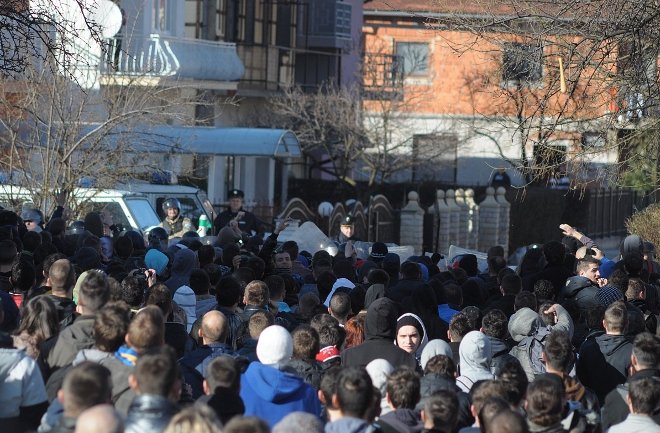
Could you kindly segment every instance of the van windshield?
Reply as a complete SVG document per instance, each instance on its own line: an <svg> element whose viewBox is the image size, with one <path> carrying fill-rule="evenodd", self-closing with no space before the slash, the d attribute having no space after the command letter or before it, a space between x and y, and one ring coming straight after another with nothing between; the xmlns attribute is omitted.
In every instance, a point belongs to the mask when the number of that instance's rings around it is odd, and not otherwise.
<svg viewBox="0 0 660 433"><path fill-rule="evenodd" d="M141 230L158 225L160 222L150 203L145 199L127 199L126 202L133 217Z"/></svg>

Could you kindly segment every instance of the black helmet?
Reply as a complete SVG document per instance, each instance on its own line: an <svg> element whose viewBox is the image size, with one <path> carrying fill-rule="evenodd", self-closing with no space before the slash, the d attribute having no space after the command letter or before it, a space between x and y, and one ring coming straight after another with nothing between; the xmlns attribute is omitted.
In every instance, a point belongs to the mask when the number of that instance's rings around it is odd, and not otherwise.
<svg viewBox="0 0 660 433"><path fill-rule="evenodd" d="M162 210L167 213L167 209L171 208L175 208L180 211L181 210L181 206L179 200L175 198L168 198L163 202L162 206Z"/></svg>
<svg viewBox="0 0 660 433"><path fill-rule="evenodd" d="M20 216L23 221L32 221L38 224L42 223L43 221L42 213L38 209L32 208L26 208L24 209L23 209Z"/></svg>
<svg viewBox="0 0 660 433"><path fill-rule="evenodd" d="M85 233L85 225L84 221L78 220L72 222L67 229L66 232L67 235L79 235Z"/></svg>
<svg viewBox="0 0 660 433"><path fill-rule="evenodd" d="M166 230L162 227L158 226L153 228L149 231L148 238L150 243L151 242L156 240L161 241L167 241L168 239L168 234Z"/></svg>

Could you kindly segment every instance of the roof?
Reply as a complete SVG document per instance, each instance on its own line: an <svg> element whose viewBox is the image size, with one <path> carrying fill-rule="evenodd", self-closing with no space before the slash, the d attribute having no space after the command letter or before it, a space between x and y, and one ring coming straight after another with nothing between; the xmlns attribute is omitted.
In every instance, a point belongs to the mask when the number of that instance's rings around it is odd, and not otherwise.
<svg viewBox="0 0 660 433"><path fill-rule="evenodd" d="M572 18L579 17L590 9L598 6L586 4L574 4L569 8L566 1L557 0L553 1L533 0L442 0L375 0L364 5L364 15L389 15L430 17L447 15L480 16L510 16L518 18L533 17L560 18Z"/></svg>
<svg viewBox="0 0 660 433"><path fill-rule="evenodd" d="M136 127L129 130L123 129L113 129L103 138L109 146L117 145L121 140L130 140L132 148L137 152L172 153L191 153L205 155L267 156L272 157L297 157L301 156L300 144L296 136L292 131L280 129L254 128L225 128L196 126L192 127L163 125L151 127ZM92 131L99 125L89 125L82 130L83 135Z"/></svg>

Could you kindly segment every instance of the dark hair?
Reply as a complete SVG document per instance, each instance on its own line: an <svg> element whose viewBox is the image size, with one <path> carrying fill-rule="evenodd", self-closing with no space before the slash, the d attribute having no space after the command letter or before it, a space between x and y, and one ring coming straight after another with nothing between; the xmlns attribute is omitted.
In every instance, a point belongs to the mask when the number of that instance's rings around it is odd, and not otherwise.
<svg viewBox="0 0 660 433"><path fill-rule="evenodd" d="M337 278L332 271L323 271L318 275L317 280L317 286L319 293L319 297L325 299L330 293L335 282L336 282Z"/></svg>
<svg viewBox="0 0 660 433"><path fill-rule="evenodd" d="M386 388L388 395L393 407L396 409L402 408L407 409L414 409L421 397L420 392L420 380L418 375L412 370L406 367L402 367L395 370L388 376Z"/></svg>
<svg viewBox="0 0 660 433"><path fill-rule="evenodd" d="M459 312L467 317L471 330L479 330L482 320L482 314L480 308L476 306L466 306Z"/></svg>
<svg viewBox="0 0 660 433"><path fill-rule="evenodd" d="M537 303L537 299L535 294L531 292L527 291L521 291L515 296L514 303L514 308L516 311L522 308L526 307L536 311L538 306Z"/></svg>
<svg viewBox="0 0 660 433"><path fill-rule="evenodd" d="M482 331L485 335L502 340L505 340L508 330L508 320L505 313L498 309L494 309L486 312L482 320Z"/></svg>
<svg viewBox="0 0 660 433"><path fill-rule="evenodd" d="M319 343L320 347L335 346L340 346L342 341L342 336L338 326L328 325L323 326L317 331L319 336Z"/></svg>
<svg viewBox="0 0 660 433"><path fill-rule="evenodd" d="M445 303L450 305L456 308L460 308L463 303L463 295L461 289L459 285L452 282L448 282L441 285L440 288L440 293Z"/></svg>
<svg viewBox="0 0 660 433"><path fill-rule="evenodd" d="M357 418L363 418L369 409L371 404L374 388L370 377L364 368L354 367L345 367L339 374L337 379L336 392L339 407L343 414Z"/></svg>
<svg viewBox="0 0 660 433"><path fill-rule="evenodd" d="M484 430L488 431L488 427L493 419L501 412L505 410L510 409L510 405L505 399L498 397L489 397L483 404L481 409L478 414L479 424Z"/></svg>
<svg viewBox="0 0 660 433"><path fill-rule="evenodd" d="M593 330L598 329L603 329L602 323L604 318L606 307L600 304L598 304L588 309L585 313L585 318L588 328Z"/></svg>
<svg viewBox="0 0 660 433"><path fill-rule="evenodd" d="M225 355L220 355L213 359L208 365L204 376L211 392L214 392L216 388L220 386L226 388L228 388L238 393L240 386L240 373L238 365L235 358Z"/></svg>
<svg viewBox="0 0 660 433"><path fill-rule="evenodd" d="M310 326L305 324L297 326L291 334L293 342L293 352L292 359L314 360L316 355L319 351L319 336L316 330Z"/></svg>
<svg viewBox="0 0 660 433"><path fill-rule="evenodd" d="M504 383L500 380L482 380L475 383L470 390L470 394L472 401L472 403L475 407L477 414L480 413L483 406L488 399L494 397L505 398L506 394L506 388Z"/></svg>
<svg viewBox="0 0 660 433"><path fill-rule="evenodd" d="M168 346L163 346L143 353L139 356L133 373L141 394L151 394L166 397L171 393L175 383L179 377L179 368L174 350Z"/></svg>
<svg viewBox="0 0 660 433"><path fill-rule="evenodd" d="M548 280L540 279L542 280L537 280L534 284L533 292L536 296L538 303L546 300L554 300L556 295L554 287L552 283Z"/></svg>
<svg viewBox="0 0 660 433"><path fill-rule="evenodd" d="M233 276L240 282L242 286L246 286L253 281L255 281L254 271L252 269L245 267L241 267L236 269L232 272L232 276Z"/></svg>
<svg viewBox="0 0 660 433"><path fill-rule="evenodd" d="M442 389L435 392L430 398L426 399L423 409L426 419L431 421L434 428L443 428L447 431L454 431L458 417L459 409L459 404L456 392Z"/></svg>
<svg viewBox="0 0 660 433"><path fill-rule="evenodd" d="M285 283L283 278L279 275L270 275L265 277L263 281L264 281L268 287L271 299L279 299L284 297L285 291Z"/></svg>
<svg viewBox="0 0 660 433"><path fill-rule="evenodd" d="M504 384L506 392L503 397L513 406L518 406L525 395L529 383L526 373L518 360L512 360L507 362L501 367L497 373L497 378Z"/></svg>
<svg viewBox="0 0 660 433"><path fill-rule="evenodd" d="M325 406L332 409L337 409L333 406L332 397L336 394L337 390L337 386L339 375L343 371L342 367L338 366L333 366L326 370L320 381L319 389L322 394Z"/></svg>
<svg viewBox="0 0 660 433"><path fill-rule="evenodd" d="M67 372L62 385L62 390L64 394L63 406L69 416L76 417L86 409L96 405L110 402L112 386L111 379L111 373L107 368L97 363L88 361L85 361L73 367Z"/></svg>
<svg viewBox="0 0 660 433"><path fill-rule="evenodd" d="M154 305L158 307L161 311L166 321L172 312L173 310L173 301L168 287L163 283L157 283L149 288L149 293L145 305Z"/></svg>
<svg viewBox="0 0 660 433"><path fill-rule="evenodd" d="M104 352L113 353L119 349L124 342L128 329L130 321L130 310L124 302L109 302L97 313L94 323L94 338L96 348Z"/></svg>
<svg viewBox="0 0 660 433"><path fill-rule="evenodd" d="M41 234L33 231L29 231L23 235L22 240L23 246L23 250L28 252L33 253L36 249L42 243L42 239Z"/></svg>
<svg viewBox="0 0 660 433"><path fill-rule="evenodd" d="M202 245L197 251L198 260L201 268L213 262L215 258L215 248L211 245Z"/></svg>
<svg viewBox="0 0 660 433"><path fill-rule="evenodd" d="M502 291L504 295L515 295L521 292L522 286L522 281L519 275L514 274L504 275L500 283Z"/></svg>
<svg viewBox="0 0 660 433"><path fill-rule="evenodd" d="M335 262L333 266L333 271L334 275L338 278L345 278L352 282L355 282L356 278L355 270L351 261L344 259L340 259Z"/></svg>
<svg viewBox="0 0 660 433"><path fill-rule="evenodd" d="M256 257L250 257L244 265L241 265L246 268L252 269L254 277L257 279L261 279L263 276L265 271L266 265L265 261L260 257L254 256Z"/></svg>
<svg viewBox="0 0 660 433"><path fill-rule="evenodd" d="M405 261L407 262L402 263L400 272L403 278L414 279L419 279L421 276L421 271L419 265L415 262L409 261Z"/></svg>
<svg viewBox="0 0 660 433"><path fill-rule="evenodd" d="M147 283L146 279L134 275L132 276L128 276L121 281L121 299L127 303L130 306L134 308L139 308L144 302L144 298L147 287Z"/></svg>
<svg viewBox="0 0 660 433"><path fill-rule="evenodd" d="M390 278L387 272L386 273L383 269L375 268L371 269L367 275L368 282L372 285L375 284L383 284L387 288L389 285Z"/></svg>
<svg viewBox="0 0 660 433"><path fill-rule="evenodd" d="M232 417L222 430L223 433L269 433L270 429L267 423L263 420L255 416L243 416L240 415Z"/></svg>
<svg viewBox="0 0 660 433"><path fill-rule="evenodd" d="M424 374L434 374L442 376L453 381L455 377L456 371L456 367L453 359L445 355L440 354L434 356L428 360L424 369Z"/></svg>
<svg viewBox="0 0 660 433"><path fill-rule="evenodd" d="M566 373L568 372L573 362L573 351L570 337L566 332L558 330L553 330L546 338L543 350L545 357L546 363L556 370Z"/></svg>
<svg viewBox="0 0 660 433"><path fill-rule="evenodd" d="M488 270L491 275L498 275L500 271L506 267L507 263L505 258L501 256L492 256L487 259Z"/></svg>
<svg viewBox="0 0 660 433"><path fill-rule="evenodd" d="M529 433L529 427L523 415L515 411L509 409L501 412L490 421L488 433Z"/></svg>
<svg viewBox="0 0 660 433"><path fill-rule="evenodd" d="M342 320L346 320L348 316L351 312L351 299L349 294L345 292L336 292L333 296L330 301L330 308L333 313Z"/></svg>
<svg viewBox="0 0 660 433"><path fill-rule="evenodd" d="M42 342L58 334L60 327L56 305L48 296L38 296L29 300L23 307L19 326L14 334L19 335L24 332L30 336L35 341L35 347L39 348Z"/></svg>
<svg viewBox="0 0 660 433"><path fill-rule="evenodd" d="M545 375L537 378L529 384L526 397L527 405L526 407L528 420L542 427L548 427L562 420L563 398L564 390L563 385L559 376L549 375Z"/></svg>
<svg viewBox="0 0 660 433"><path fill-rule="evenodd" d="M648 377L640 379L631 379L629 386L629 397L634 413L648 415L653 415L657 406L660 402L660 384L657 378L653 377Z"/></svg>
<svg viewBox="0 0 660 433"><path fill-rule="evenodd" d="M622 269L614 269L608 278L608 285L615 287L621 291L621 292L625 293L628 287L628 284L630 279L627 273Z"/></svg>
<svg viewBox="0 0 660 433"><path fill-rule="evenodd" d="M660 337L657 336L648 332L644 332L637 335L634 340L632 352L640 366L644 368L657 368L658 364L660 364Z"/></svg>
<svg viewBox="0 0 660 433"><path fill-rule="evenodd" d="M208 274L202 269L192 269L189 279L189 285L195 294L196 295L204 295L209 293L210 286L210 282Z"/></svg>
<svg viewBox="0 0 660 433"><path fill-rule="evenodd" d="M280 250L289 253L291 261L293 261L297 260L299 253L299 249L298 244L294 241L286 241L281 245Z"/></svg>
<svg viewBox="0 0 660 433"><path fill-rule="evenodd" d="M13 289L25 293L29 291L34 285L36 281L36 271L34 265L26 260L18 260L13 265L11 271L10 283L11 283Z"/></svg>
<svg viewBox="0 0 660 433"><path fill-rule="evenodd" d="M232 307L240 301L241 293L242 289L239 281L232 276L223 276L216 285L216 300L219 306L228 307Z"/></svg>
<svg viewBox="0 0 660 433"><path fill-rule="evenodd" d="M449 324L449 332L452 338L452 340L457 341L461 339L468 333L473 330L470 321L469 317L465 314L461 313L456 313L452 318Z"/></svg>
<svg viewBox="0 0 660 433"><path fill-rule="evenodd" d="M78 300L79 305L83 306L92 313L96 313L108 302L110 295L107 275L101 271L95 270L90 270L81 285Z"/></svg>
<svg viewBox="0 0 660 433"><path fill-rule="evenodd" d="M546 314L545 311L546 311L552 306L552 302L544 302L544 303L540 305L537 312L543 323L547 326L552 326L556 324L554 322L555 318L553 314Z"/></svg>

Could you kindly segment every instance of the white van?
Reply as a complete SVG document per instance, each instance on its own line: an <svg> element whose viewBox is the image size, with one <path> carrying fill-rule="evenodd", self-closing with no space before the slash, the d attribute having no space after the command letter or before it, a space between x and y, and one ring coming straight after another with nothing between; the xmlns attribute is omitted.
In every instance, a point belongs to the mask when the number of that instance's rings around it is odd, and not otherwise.
<svg viewBox="0 0 660 433"><path fill-rule="evenodd" d="M169 198L177 198L181 204L181 213L184 217L189 218L195 227L198 227L198 222L200 215L205 214L211 223L215 215L214 216L213 208L204 191L196 187L173 184L157 184L136 180L132 180L128 182L119 184L116 186L122 190L139 193L145 196L157 213L160 220L164 219L166 215L162 208L163 202Z"/></svg>
<svg viewBox="0 0 660 433"><path fill-rule="evenodd" d="M91 211L100 211L105 209L111 213L115 224L120 224L126 229L132 229L144 234L151 228L161 223L159 218L145 195L121 190L102 190L91 188L76 188L73 193L74 205L77 214L72 216L73 219L83 219L85 214ZM20 213L24 204L33 202L33 195L28 188L9 185L0 185L0 205ZM47 204L44 209L52 207Z"/></svg>

